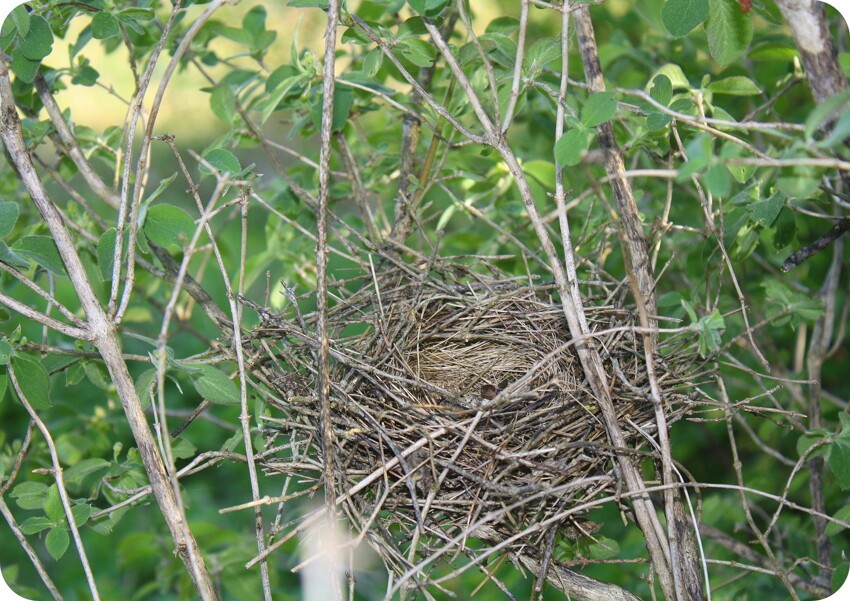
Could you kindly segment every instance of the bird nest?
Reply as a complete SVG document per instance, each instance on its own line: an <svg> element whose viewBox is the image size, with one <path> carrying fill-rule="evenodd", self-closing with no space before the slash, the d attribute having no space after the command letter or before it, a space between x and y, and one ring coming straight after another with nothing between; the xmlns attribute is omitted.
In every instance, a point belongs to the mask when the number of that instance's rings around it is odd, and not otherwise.
<svg viewBox="0 0 850 601"><path fill-rule="evenodd" d="M331 410L334 446L332 450L336 495L353 531L363 534L395 574L414 573L419 584L429 578L437 557L467 555L470 567L496 552L530 568L550 563L555 534L574 540L591 535L596 525L583 518L582 506L619 490L614 457L625 452L643 460L657 458L652 441L658 427L649 391L642 337L634 331L636 316L628 307L586 303L588 322L609 373L608 382L627 448L614 448L609 441L596 400L587 383L561 304L552 298L552 288L514 280L485 277L455 268L436 274L394 268L378 276L369 273L358 290L334 306L329 313ZM266 420L267 449L280 448L277 454L266 453L262 465L268 474L297 475L303 493L317 490L323 483L320 409L315 397L317 342L314 315L283 317L260 310L263 321L256 333L268 351L258 370L267 386L273 410ZM663 341L654 365L667 420L675 420L689 408L694 355L686 350L690 342L680 337Z"/></svg>

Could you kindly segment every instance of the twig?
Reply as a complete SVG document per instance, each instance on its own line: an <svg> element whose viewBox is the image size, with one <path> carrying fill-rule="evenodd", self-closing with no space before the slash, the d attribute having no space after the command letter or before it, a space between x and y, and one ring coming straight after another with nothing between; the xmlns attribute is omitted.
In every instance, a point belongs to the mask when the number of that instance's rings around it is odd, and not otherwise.
<svg viewBox="0 0 850 601"><path fill-rule="evenodd" d="M39 575L43 583L48 590L55 601L62 601L63 597L60 593L44 567L36 552L30 544L21 530L7 504L3 495L0 495L0 511L18 542L29 558Z"/></svg>
<svg viewBox="0 0 850 601"><path fill-rule="evenodd" d="M526 177L513 151L493 125L480 103L468 79L454 57L445 40L430 20L424 19L424 23L437 47L449 66L456 80L468 99L473 110L486 133L486 141L497 149L515 180L535 231L552 268L558 287L571 334L575 338L583 337L589 329L582 305L574 299L572 290L577 280L575 272L565 272L539 213ZM601 357L593 344L578 346L579 359L601 410L601 416L611 442L616 448L626 448L625 439L621 431L609 389L605 383L607 378ZM650 499L644 494L640 494L634 505L639 522L647 537L659 536L662 531ZM644 487L641 477L630 458L618 453L617 460L630 491L641 491ZM660 571L665 569L666 559L656 555ZM672 581L668 570L669 593L673 593ZM656 544L655 548L658 553L662 552L661 546Z"/></svg>
<svg viewBox="0 0 850 601"><path fill-rule="evenodd" d="M75 339L82 340L93 340L94 336L92 332L87 328L80 328L66 324L48 316L9 296L0 291L0 303L19 313L25 317L57 331Z"/></svg>
<svg viewBox="0 0 850 601"><path fill-rule="evenodd" d="M99 601L100 597L89 562L72 510L71 504L65 487L62 468L55 445L49 431L30 403L21 389L15 372L14 365L10 364L8 368L9 379L20 401L43 436L48 447L52 465L51 473L55 481L63 510L83 568L89 588L94 601Z"/></svg>
<svg viewBox="0 0 850 601"><path fill-rule="evenodd" d="M816 254L827 248L847 232L850 228L850 217L844 217L832 226L828 231L813 242L801 249L795 252L782 263L781 270L787 272L801 264Z"/></svg>
<svg viewBox="0 0 850 601"><path fill-rule="evenodd" d="M129 306L135 274L135 265L136 241L138 222L137 215L146 180L153 130L158 112L171 77L197 34L217 10L224 4L226 0L213 0L195 20L185 33L174 51L165 71L159 81L151 108L140 151L140 158L136 165L135 184L132 195L128 200L126 193L133 140L131 131L128 137L124 175L125 180L122 189L122 212L127 210L126 205L129 201L130 221L129 239L127 246L127 270L124 291L119 305L115 308L115 304L122 255L123 233L121 214L116 229L116 248L114 257L113 284L110 295L109 310L116 324L120 323L124 313ZM182 0L177 0L144 76L142 88L137 96L138 107L141 108L148 82L160 51L182 5Z"/></svg>
<svg viewBox="0 0 850 601"><path fill-rule="evenodd" d="M216 591L178 501L176 491L171 488L148 425L133 381L123 357L119 338L101 305L88 279L74 242L64 224L62 216L49 197L36 171L22 136L21 124L17 114L5 57L0 52L0 135L29 194L51 233L86 316L93 343L102 356L121 401L124 412L140 453L140 457L150 480L160 508L168 526L180 557L192 577L193 582L203 601L215 601L218 597Z"/></svg>
<svg viewBox="0 0 850 601"><path fill-rule="evenodd" d="M515 56L514 72L512 77L510 98L506 110L501 129L503 134L508 130L512 122L520 93L520 87L523 68L525 43L526 37L528 16L529 0L521 0L520 9L519 30L517 44L517 52ZM562 45L562 64L568 64L568 54L564 53L563 43ZM558 96L565 101L565 97L562 94ZM565 11L562 15L569 15L569 12ZM564 85L567 83L562 79ZM566 6L570 2L565 2ZM496 117L499 117L498 112Z"/></svg>
<svg viewBox="0 0 850 601"><path fill-rule="evenodd" d="M120 200L116 192L106 185L88 161L75 137L65 120L62 112L42 75L38 74L34 81L35 88L56 131L64 151L71 159L88 185L97 196L112 208L118 208Z"/></svg>

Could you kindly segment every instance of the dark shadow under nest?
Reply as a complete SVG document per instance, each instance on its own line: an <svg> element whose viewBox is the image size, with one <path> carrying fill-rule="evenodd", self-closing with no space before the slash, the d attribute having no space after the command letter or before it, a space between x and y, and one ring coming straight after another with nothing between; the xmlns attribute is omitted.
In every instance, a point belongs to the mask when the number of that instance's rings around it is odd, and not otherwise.
<svg viewBox="0 0 850 601"><path fill-rule="evenodd" d="M435 274L395 268L362 278L359 289L336 303L329 313L332 415L337 496L354 534L363 533L393 573L403 574L427 559L415 581L426 584L435 554L482 560L495 552L538 573L542 562L548 579L558 586L558 566L550 561L556 533L573 540L591 535L596 525L583 518L577 506L620 490L612 459L618 453L632 453L641 460L658 459L652 439L657 427L650 397L641 336L634 333L635 315L607 294L584 308L606 366L620 425L630 449L611 448L570 336L563 311L551 287L531 285L526 280L485 277L456 266ZM283 317L258 308L263 319L254 337L264 350L254 371L266 382L273 411L266 419L267 448L280 447L281 452L261 463L267 474L295 475L306 491L318 490L323 475L318 402L314 398L317 342L314 315ZM678 419L693 406L695 358L691 339L681 334L661 342L656 371L668 422Z"/></svg>

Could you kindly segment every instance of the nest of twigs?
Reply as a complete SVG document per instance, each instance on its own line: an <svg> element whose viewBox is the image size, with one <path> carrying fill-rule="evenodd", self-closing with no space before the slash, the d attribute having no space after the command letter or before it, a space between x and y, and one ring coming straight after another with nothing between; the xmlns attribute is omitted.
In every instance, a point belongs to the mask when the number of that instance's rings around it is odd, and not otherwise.
<svg viewBox="0 0 850 601"><path fill-rule="evenodd" d="M369 529L368 540L393 572L404 573L436 553L449 557L480 557L496 550L529 567L550 563L556 533L571 539L591 535L596 526L582 517L581 505L618 490L614 456L624 452L654 458L655 414L649 391L642 338L631 329L637 319L629 307L588 303L585 309L598 346L609 370L609 382L628 449L612 448L585 377L562 308L550 286L531 285L526 281L483 277L455 267L436 274L393 268L382 274L364 276L360 289L334 306L330 312L333 455L337 494L354 533ZM256 333L269 352L260 370L271 392L269 397L279 413L268 416L266 434L269 447L279 445L282 451L262 464L267 473L296 474L315 491L322 483L320 412L315 396L317 343L313 315L284 318L262 311L263 323ZM668 421L680 416L688 409L693 356L681 338L662 342L655 367ZM435 564L417 570L419 583Z"/></svg>

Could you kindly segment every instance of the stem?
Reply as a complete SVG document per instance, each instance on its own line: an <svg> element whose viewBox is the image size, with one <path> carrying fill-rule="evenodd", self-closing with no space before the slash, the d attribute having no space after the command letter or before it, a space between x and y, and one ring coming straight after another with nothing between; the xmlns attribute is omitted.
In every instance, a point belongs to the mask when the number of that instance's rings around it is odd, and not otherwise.
<svg viewBox="0 0 850 601"><path fill-rule="evenodd" d="M4 57L0 53L0 135L25 187L51 233L86 317L93 344L100 353L111 376L161 511L169 528L178 553L190 574L201 599L215 601L218 596L199 550L177 498L177 493L171 487L137 393L123 357L118 334L96 296L76 249L74 242L64 224L60 213L49 197L36 171L25 143L12 91L8 67Z"/></svg>

